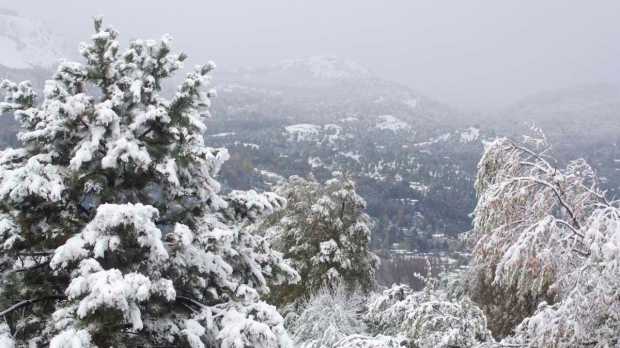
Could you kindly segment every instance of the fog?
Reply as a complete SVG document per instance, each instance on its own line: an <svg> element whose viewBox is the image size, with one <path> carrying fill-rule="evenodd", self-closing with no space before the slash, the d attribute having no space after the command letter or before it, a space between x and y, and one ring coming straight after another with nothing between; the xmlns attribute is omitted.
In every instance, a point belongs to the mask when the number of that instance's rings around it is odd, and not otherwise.
<svg viewBox="0 0 620 348"><path fill-rule="evenodd" d="M189 53L193 62L213 60L223 69L268 64L285 59L321 55L350 59L366 66L377 75L405 84L426 95L464 109L486 111L504 106L530 94L545 90L595 83L620 83L620 0L585 1L549 0L492 1L476 0L463 1L409 0L402 1L326 0L201 1L117 0L81 1L0 0L0 7L17 10L20 14L42 20L71 43L85 40L91 29L90 17L100 14L126 37L158 37L164 33L172 34L178 47Z"/></svg>

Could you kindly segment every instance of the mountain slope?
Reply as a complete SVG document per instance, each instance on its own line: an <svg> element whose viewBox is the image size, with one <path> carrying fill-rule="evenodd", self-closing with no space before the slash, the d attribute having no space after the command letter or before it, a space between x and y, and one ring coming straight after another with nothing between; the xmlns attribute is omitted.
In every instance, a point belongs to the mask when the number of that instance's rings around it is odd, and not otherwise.
<svg viewBox="0 0 620 348"><path fill-rule="evenodd" d="M35 87L42 89L45 79L49 78L54 67L62 58L72 56L61 38L43 24L35 20L20 16L16 12L0 8L0 80L5 79L16 81L28 80L32 82ZM16 129L16 123L10 115L0 115L0 146L12 145L16 143L15 135Z"/></svg>
<svg viewBox="0 0 620 348"><path fill-rule="evenodd" d="M60 38L54 34L42 24L34 20L19 16L16 12L0 9L0 65L7 69L48 69L57 63L59 59L66 56L65 46Z"/></svg>
<svg viewBox="0 0 620 348"><path fill-rule="evenodd" d="M473 181L483 142L497 135L519 136L528 132L528 121L533 120L546 131L561 161L583 156L594 165L609 190L618 192L620 165L620 116L620 98L617 89L602 86L546 93L528 98L477 124L469 124L463 114L397 83L381 79L359 64L328 57L312 57L285 61L267 66L219 72L214 76L218 94L211 112L216 116L208 124L207 141L213 146L228 147L232 159L223 166L226 188L265 189L291 175L313 175L321 179L329 177L333 171L347 172L357 180L359 191L368 202L370 212L377 222L373 242L375 247L390 248L395 243L404 248L423 250L445 248L444 234L455 234L470 229L470 215L475 203ZM0 77L16 80L31 79L35 86L42 86L56 60L50 56L65 55L51 49L38 60L31 59L35 46L45 50L47 46L57 46L56 39L37 23L5 11L0 13L0 46L6 51L5 66L0 65ZM0 118L0 146L15 144L15 124L11 117Z"/></svg>
<svg viewBox="0 0 620 348"><path fill-rule="evenodd" d="M598 84L558 90L535 94L516 103L489 119L488 123L500 134L519 136L527 133L532 124L544 131L553 147L552 152L562 162L582 157L595 167L606 189L610 191L611 196L619 196L620 189L620 86Z"/></svg>
<svg viewBox="0 0 620 348"><path fill-rule="evenodd" d="M469 229L470 221L468 215L473 208L473 172L482 149L480 128L453 121L463 119L452 109L423 96L403 86L377 77L357 64L326 57L312 57L263 67L220 73L217 78L218 96L214 106L215 118L209 122L208 141L214 145L229 147L232 158L223 168L229 187L265 188L287 176L312 174L320 179L328 178L334 170L350 173L358 183L358 188L369 204L369 212L378 221L373 242L388 248L394 242L403 242L406 248L425 250L434 247L431 236L440 233L454 234Z"/></svg>

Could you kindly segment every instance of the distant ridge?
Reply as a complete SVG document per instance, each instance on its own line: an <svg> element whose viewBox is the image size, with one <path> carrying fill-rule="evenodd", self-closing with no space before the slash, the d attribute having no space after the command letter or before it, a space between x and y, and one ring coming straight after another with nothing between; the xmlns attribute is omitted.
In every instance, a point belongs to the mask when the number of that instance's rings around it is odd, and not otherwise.
<svg viewBox="0 0 620 348"><path fill-rule="evenodd" d="M55 34L41 22L21 16L15 11L7 9L0 9L0 66L9 69L48 69L53 67L62 58L69 56L67 46L60 37Z"/></svg>

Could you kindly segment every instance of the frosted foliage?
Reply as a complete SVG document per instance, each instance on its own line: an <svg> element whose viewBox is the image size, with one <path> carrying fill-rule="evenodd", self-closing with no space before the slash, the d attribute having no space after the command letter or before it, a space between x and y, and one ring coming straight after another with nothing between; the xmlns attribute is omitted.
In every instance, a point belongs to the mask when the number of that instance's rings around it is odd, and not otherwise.
<svg viewBox="0 0 620 348"><path fill-rule="evenodd" d="M78 268L73 272L74 276L65 292L67 299L76 303L74 316L82 320L88 320L102 311L119 311L124 323L129 323L134 330L142 330L143 323L139 304L146 302L154 294L167 301L173 301L176 296L172 281L158 277L163 271L162 263L169 257L163 244L161 232L153 222L159 215L155 208L138 204L117 205L113 204L103 204L98 207L96 216L78 235L74 236L57 249L50 263L52 269L65 268L79 262ZM118 269L105 270L96 259L104 260L115 254L121 257L125 250L134 245L145 251L143 261L148 271L148 277L139 273L132 272L124 274Z"/></svg>
<svg viewBox="0 0 620 348"><path fill-rule="evenodd" d="M200 337L204 335L206 331L204 327L202 327L196 320L190 319L185 321L185 328L182 333L186 336L190 347L193 348L204 348L205 346Z"/></svg>
<svg viewBox="0 0 620 348"><path fill-rule="evenodd" d="M16 269L0 279L0 311L15 305L2 319L10 325L1 328L0 339L11 336L17 346L33 344L56 347L134 347L138 346L241 347L289 347L288 335L277 310L260 299L270 294L270 285L299 281L299 275L270 244L252 222L283 208L286 200L272 193L234 191L227 197L221 195L216 175L229 156L227 150L209 147L204 143L205 122L214 92L208 89L213 63L191 68L174 93L162 93L162 85L183 66L186 55L172 51L171 38L166 34L159 40L135 40L121 48L118 32L95 19L92 39L79 47L84 62L62 62L51 80L46 82L40 102L30 83L0 82L5 93L0 112L13 113L20 126L18 137L23 147L0 152L0 226L0 272Z"/></svg>
<svg viewBox="0 0 620 348"><path fill-rule="evenodd" d="M536 301L556 301L559 287L553 285L566 268L579 261L588 251L584 244L583 227L590 214L602 200L592 168L582 160L571 161L564 169L555 168L553 159L547 156L549 147L543 134L539 133L538 137L528 137L522 145L502 137L488 144L478 166L478 173L475 185L478 197L478 202L474 212L474 228L472 237L475 242L470 278L470 292L476 301L480 303L489 316L495 333L501 335L509 333L510 329L531 313L533 309L529 299Z"/></svg>
<svg viewBox="0 0 620 348"><path fill-rule="evenodd" d="M10 214L0 214L0 248L7 251L13 248L16 243L22 241L23 239L20 235L19 227L18 226Z"/></svg>
<svg viewBox="0 0 620 348"><path fill-rule="evenodd" d="M0 88L4 89L7 92L3 101L0 105L0 112L8 112L26 109L27 110L33 106L36 96L31 84L29 81L25 81L18 84L7 80L0 81Z"/></svg>
<svg viewBox="0 0 620 348"><path fill-rule="evenodd" d="M271 216L265 223L274 244L291 262L293 267L300 273L301 281L296 287L284 289L278 300L286 302L295 300L303 294L308 294L324 286L332 286L342 281L349 289L356 288L367 290L373 286L374 273L378 259L369 249L369 244L372 225L370 218L364 211L367 203L355 192L355 185L352 180L340 173L335 172L333 178L323 184L298 177L291 177L288 183L280 187L276 192L287 199L287 208Z"/></svg>
<svg viewBox="0 0 620 348"><path fill-rule="evenodd" d="M378 294L373 294L368 300L367 311L363 318L368 324L372 332L394 335L401 331L401 323L404 322L412 308L417 307L423 299L422 293L414 293L407 285L395 284L389 288Z"/></svg>
<svg viewBox="0 0 620 348"><path fill-rule="evenodd" d="M222 320L223 328L217 336L221 348L236 348L255 347L259 348L280 347L290 347L291 343L283 324L283 319L274 307L262 302L258 302L242 309L231 309L226 312Z"/></svg>
<svg viewBox="0 0 620 348"><path fill-rule="evenodd" d="M486 318L483 312L467 298L448 300L443 292L433 288L428 284L424 291L414 292L405 285L395 284L390 288L368 299L367 308L364 318L372 333L388 334L396 337L403 336L409 341L409 345L413 347L476 347L482 344L495 342L487 328Z"/></svg>
<svg viewBox="0 0 620 348"><path fill-rule="evenodd" d="M88 246L92 248L92 256L99 258L105 257L106 252L114 252L123 247L122 238L128 238L113 231L131 231L132 243L135 242L139 246L148 250L147 260L154 264L161 263L167 259L168 255L162 240L162 234L153 221L158 217L158 209L140 204L128 204L122 205L104 204L98 207L95 217L78 236L73 237L67 244L58 248L51 262L53 268L59 265L66 265L84 255L88 254L83 248Z"/></svg>
<svg viewBox="0 0 620 348"><path fill-rule="evenodd" d="M593 170L582 160L572 161L562 170L552 167L553 160L545 155L547 146L544 138L526 138L525 144L519 145L507 139L500 139L488 145L480 165L476 186L480 200L476 208L475 229L477 243L475 247L470 291L481 293L477 299L491 317L503 322L504 327L496 327L501 335L508 327L515 335L504 339L505 344L538 347L611 347L619 344L617 333L620 329L618 291L619 287L620 213L617 201L609 201L599 188ZM497 302L488 302L494 295L500 294Z"/></svg>
<svg viewBox="0 0 620 348"><path fill-rule="evenodd" d="M482 342L492 340L486 325L486 318L480 309L467 300L463 300L457 303L437 300L422 303L408 314L406 321L402 323L403 330L414 346L423 348L473 347Z"/></svg>
<svg viewBox="0 0 620 348"><path fill-rule="evenodd" d="M5 323L1 323L3 324L0 324L0 347L5 348L14 348L15 346L15 342L12 336L11 335L8 325L5 324Z"/></svg>
<svg viewBox="0 0 620 348"><path fill-rule="evenodd" d="M360 334L365 331L365 325L358 317L357 312L360 308L360 298L348 296L343 289L339 289L334 292L326 290L321 291L304 305L302 310L298 317L294 318L289 326L292 337L298 346L306 348L337 347L337 343L343 339L352 335Z"/></svg>
<svg viewBox="0 0 620 348"><path fill-rule="evenodd" d="M287 317L288 326L297 346L307 348L339 348L344 347L373 348L418 347L409 343L413 342L406 335L407 326L402 324L421 302L406 301L410 306L400 305L406 315L390 324L396 329L390 331L384 328L378 329L369 319L369 312L375 297L382 297L390 293L395 294L400 293L404 290L411 295L410 291L404 286L395 286L369 300L365 296L349 293L346 288L340 286L333 290L323 289L302 305L298 315L292 311ZM402 301L392 298L386 301L379 300L384 304L381 309L377 306L373 307L374 313L370 316L379 317L382 310L389 310L388 302L395 304ZM421 299L426 295L420 293L416 298ZM468 347L474 345L465 345L461 347Z"/></svg>
<svg viewBox="0 0 620 348"><path fill-rule="evenodd" d="M63 171L60 167L53 165L50 156L38 155L30 158L25 162L23 166L13 167L12 163L0 163L0 198L4 200L9 200L17 204L21 204L30 199L40 199L54 202L60 200L62 192L65 188L63 180Z"/></svg>
<svg viewBox="0 0 620 348"><path fill-rule="evenodd" d="M346 337L336 343L334 347L345 348L399 348L404 347L403 339L389 336L378 335L374 337L372 337L361 335L352 335L347 337Z"/></svg>
<svg viewBox="0 0 620 348"><path fill-rule="evenodd" d="M589 256L575 267L566 269L559 281L562 286L561 297L558 303L551 305L544 303L540 304L535 314L520 324L516 331L516 338L506 339L510 342L522 343L526 342L534 346L577 347L611 347L619 344L620 319L618 315L620 308L619 292L620 286L620 255L618 251L620 247L620 210L615 206L604 206L594 211L583 226L585 238L584 243L589 247Z"/></svg>
<svg viewBox="0 0 620 348"><path fill-rule="evenodd" d="M254 221L260 217L263 216L269 215L284 208L286 205L286 200L282 197L270 192L259 193L253 190L247 191L243 191L233 190L227 197L231 209L234 215L238 218L247 218Z"/></svg>
<svg viewBox="0 0 620 348"><path fill-rule="evenodd" d="M69 300L80 299L77 307L76 314L81 320L90 315L94 315L100 309L121 311L125 322L130 323L135 330L141 330L143 326L140 311L137 304L147 301L153 292L158 292L162 290L155 287L147 277L137 273L131 273L123 276L119 270L102 270L92 273L80 272L85 274L73 279L66 291L67 296ZM168 300L172 300L176 297L171 283L168 283L169 290L165 291Z"/></svg>
<svg viewBox="0 0 620 348"><path fill-rule="evenodd" d="M89 348L93 347L89 333L85 330L68 329L68 330L62 332L58 335L53 338L50 343L50 348Z"/></svg>

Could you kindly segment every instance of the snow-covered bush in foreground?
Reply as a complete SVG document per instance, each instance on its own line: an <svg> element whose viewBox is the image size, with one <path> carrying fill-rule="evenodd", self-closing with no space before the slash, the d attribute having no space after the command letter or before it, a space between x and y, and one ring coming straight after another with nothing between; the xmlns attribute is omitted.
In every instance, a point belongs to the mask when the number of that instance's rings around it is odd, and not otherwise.
<svg viewBox="0 0 620 348"><path fill-rule="evenodd" d="M271 216L264 224L268 228L275 248L281 251L301 276L301 283L276 289L277 299L280 303L289 303L308 296L322 287L332 287L336 284L342 284L350 290L357 289L368 292L374 285L374 273L379 260L369 249L370 236L372 224L369 217L364 211L367 203L356 193L354 182L343 174L336 172L332 178L323 185L311 179L307 180L296 176L291 177L287 183L276 191L287 200L287 208Z"/></svg>
<svg viewBox="0 0 620 348"><path fill-rule="evenodd" d="M410 340L413 347L427 348L436 347L474 347L483 342L492 341L491 335L487 328L486 318L481 310L468 299L465 298L459 301L449 301L441 299L431 299L421 303L409 312L401 327L406 337Z"/></svg>
<svg viewBox="0 0 620 348"><path fill-rule="evenodd" d="M29 83L1 82L7 93L0 111L13 113L22 126L18 136L24 147L0 152L0 246L2 250L0 287L1 341L5 347L10 344L58 347L98 347L173 346L196 348L218 346L232 348L259 347L289 347L290 341L276 308L261 301L269 292L268 284L274 279L282 282L298 280L298 276L269 245L264 238L241 226L283 203L274 195L257 196L256 192L235 192L229 200L221 196L215 176L228 156L226 150L206 147L202 134L212 92L204 92L213 64L199 66L187 76L169 101L159 94L165 79L181 68L185 55L171 52L170 39L133 41L121 52L117 31L103 27L100 19L96 19L93 40L80 46L86 64L63 62L52 79L46 82L42 104L35 105L36 95Z"/></svg>
<svg viewBox="0 0 620 348"><path fill-rule="evenodd" d="M308 301L302 305L300 315L292 312L287 316L287 326L297 346L301 348L321 348L362 347L384 348L401 347L402 338L379 335L374 338L367 333L366 327L361 318L364 305L364 298L357 294L350 294L345 287L340 286L333 289L323 289L318 292Z"/></svg>
<svg viewBox="0 0 620 348"><path fill-rule="evenodd" d="M400 347L419 348L479 347L484 344L495 343L487 327L486 319L482 311L467 298L448 300L445 296L443 290L436 289L434 280L428 279L431 283L422 291L412 291L407 285L395 285L379 294L375 294L368 299L348 293L346 288L339 288L335 291L323 289L301 306L299 314L292 312L287 315L287 326L298 347L309 348L363 347L384 348Z"/></svg>
<svg viewBox="0 0 620 348"><path fill-rule="evenodd" d="M287 317L288 327L292 337L298 345L307 348L334 347L335 343L347 336L360 333L365 331L365 327L362 321L357 317L360 310L362 299L354 295L351 295L340 289L333 291L327 289L323 289L302 306L303 309L300 314L290 313Z"/></svg>
<svg viewBox="0 0 620 348"><path fill-rule="evenodd" d="M389 336L379 335L372 337L364 335L352 335L344 338L337 342L334 347L341 348L402 348L406 347L406 341L399 337L393 337Z"/></svg>
<svg viewBox="0 0 620 348"><path fill-rule="evenodd" d="M378 294L374 294L369 298L367 306L367 311L363 317L372 332L393 335L398 334L401 330L401 325L406 319L410 311L421 303L426 295L422 292L414 292L409 286L401 284L394 284L389 288Z"/></svg>
<svg viewBox="0 0 620 348"><path fill-rule="evenodd" d="M368 308L364 318L373 334L379 333L406 337L411 347L475 347L481 344L494 342L487 328L486 318L480 309L467 298L448 300L443 291L433 288L433 284L429 284L425 290L414 292L405 285L395 285L372 297L368 302Z"/></svg>

